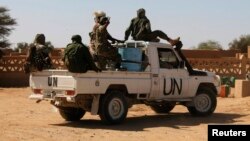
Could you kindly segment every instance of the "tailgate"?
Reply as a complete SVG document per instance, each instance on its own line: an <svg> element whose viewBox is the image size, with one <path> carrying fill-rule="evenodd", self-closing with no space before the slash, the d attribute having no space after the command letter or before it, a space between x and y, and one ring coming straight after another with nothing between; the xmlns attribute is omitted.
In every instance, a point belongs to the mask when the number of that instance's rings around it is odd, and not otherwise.
<svg viewBox="0 0 250 141"><path fill-rule="evenodd" d="M29 98L32 99L38 100L49 99L53 99L55 95L59 96L60 95L64 96L67 95L74 95L75 93L75 88L76 82L74 76L64 75L49 74L47 73L45 74L41 72L42 73L32 74L30 76L30 86L31 88L33 93L31 94Z"/></svg>
<svg viewBox="0 0 250 141"><path fill-rule="evenodd" d="M35 76L31 75L30 78L30 87L33 88L51 89L60 89L64 90L67 89L74 89L75 87L75 79L71 76L61 76L57 75L43 76Z"/></svg>

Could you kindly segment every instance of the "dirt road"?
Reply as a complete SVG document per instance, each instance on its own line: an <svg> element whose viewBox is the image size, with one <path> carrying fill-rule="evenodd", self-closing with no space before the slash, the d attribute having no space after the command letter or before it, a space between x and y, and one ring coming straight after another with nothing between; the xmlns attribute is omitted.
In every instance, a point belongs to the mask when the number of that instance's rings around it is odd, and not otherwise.
<svg viewBox="0 0 250 141"><path fill-rule="evenodd" d="M181 141L185 140L190 141L207 141L207 124L250 124L250 97L244 98L218 98L218 105L214 114L209 117L193 117L188 113L186 108L182 106L178 106L173 110L171 114L163 115L155 114L149 107L142 105L133 106L129 111L127 119L123 124L119 125L108 126L102 124L98 116L92 116L88 112L80 122L67 122L62 119L56 109L51 106L48 101L37 104L33 101L28 99L30 92L30 88L0 88L0 141L7 141L70 141L133 141L141 140L146 141L159 141L163 140L172 141Z"/></svg>

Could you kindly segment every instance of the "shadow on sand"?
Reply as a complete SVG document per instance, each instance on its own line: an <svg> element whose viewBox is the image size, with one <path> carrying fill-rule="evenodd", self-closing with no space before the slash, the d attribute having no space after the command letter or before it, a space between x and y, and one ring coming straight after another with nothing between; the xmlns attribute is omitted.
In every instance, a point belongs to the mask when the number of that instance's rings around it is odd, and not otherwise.
<svg viewBox="0 0 250 141"><path fill-rule="evenodd" d="M127 117L126 121L124 123L117 125L105 125L100 121L102 120L86 120L82 119L81 121L73 122L66 122L58 124L52 124L50 125L57 126L62 126L78 128L97 129L119 130L122 131L144 131L145 128L163 127L167 127L179 129L184 129L189 127L186 126L196 126L202 124L233 124L235 121L236 123L235 119L245 116L245 115L236 114L222 113L214 113L213 115L206 117L196 117L192 116L188 113L170 113L172 114L164 115L149 115L137 117ZM237 120L238 123L240 121L238 120Z"/></svg>

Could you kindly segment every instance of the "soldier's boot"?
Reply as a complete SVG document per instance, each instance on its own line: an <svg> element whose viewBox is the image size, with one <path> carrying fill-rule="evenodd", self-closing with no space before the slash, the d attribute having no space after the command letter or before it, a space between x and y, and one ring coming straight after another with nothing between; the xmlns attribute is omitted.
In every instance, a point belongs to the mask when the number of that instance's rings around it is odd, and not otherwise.
<svg viewBox="0 0 250 141"><path fill-rule="evenodd" d="M170 37L169 42L172 46L174 46L180 41L180 37L179 37L175 39L171 39Z"/></svg>

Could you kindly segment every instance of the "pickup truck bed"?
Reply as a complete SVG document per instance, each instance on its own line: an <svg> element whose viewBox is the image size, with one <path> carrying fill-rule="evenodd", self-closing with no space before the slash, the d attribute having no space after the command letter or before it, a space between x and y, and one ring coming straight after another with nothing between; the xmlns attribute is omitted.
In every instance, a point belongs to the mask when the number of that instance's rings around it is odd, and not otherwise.
<svg viewBox="0 0 250 141"><path fill-rule="evenodd" d="M100 73L97 73L93 71L89 71L86 73L71 73L66 70L46 70L42 72L33 72L30 78L30 86L36 89L57 90L75 90L75 93L80 94L105 94L106 90L110 84L115 85L125 84L129 94L136 94L140 93L149 94L151 87L151 72L140 72L118 71L104 71ZM135 83L131 83L131 80L135 80Z"/></svg>

